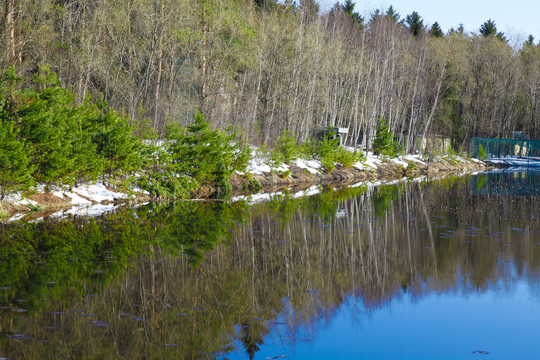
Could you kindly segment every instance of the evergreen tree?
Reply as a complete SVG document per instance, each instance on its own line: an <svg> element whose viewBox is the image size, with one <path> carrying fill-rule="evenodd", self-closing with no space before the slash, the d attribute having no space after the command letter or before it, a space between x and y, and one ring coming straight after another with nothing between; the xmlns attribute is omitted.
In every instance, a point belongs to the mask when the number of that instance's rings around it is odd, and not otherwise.
<svg viewBox="0 0 540 360"><path fill-rule="evenodd" d="M438 38L442 38L444 35L442 30L438 22L435 22L432 26L430 30L431 35L434 37Z"/></svg>
<svg viewBox="0 0 540 360"><path fill-rule="evenodd" d="M524 44L526 46L534 46L534 39L535 39L533 35L531 34L530 34Z"/></svg>
<svg viewBox="0 0 540 360"><path fill-rule="evenodd" d="M94 135L92 140L96 147L95 153L104 161L105 171L108 175L118 174L119 172L126 173L137 171L142 165L142 157L141 153L142 147L140 140L133 134L134 128L129 125L129 120L126 116L121 116L115 111L109 108L106 102L102 101L97 104L97 109L92 113L92 117L89 119Z"/></svg>
<svg viewBox="0 0 540 360"><path fill-rule="evenodd" d="M398 23L400 20L400 14L394 9L392 5L390 5L385 14L395 22Z"/></svg>
<svg viewBox="0 0 540 360"><path fill-rule="evenodd" d="M20 100L15 92L15 86L23 79L16 76L14 68L11 65L7 70L0 78L0 200L3 200L6 194L12 191L18 191L26 189L33 184L33 180L32 175L35 169L30 163L31 159L31 149L22 137L19 136L20 131L17 126L19 119L17 115L17 102Z"/></svg>
<svg viewBox="0 0 540 360"><path fill-rule="evenodd" d="M497 37L500 41L506 42L507 40L503 32L497 32L497 28L495 22L490 19L489 20L483 23L480 28L480 32L482 36L486 37L493 36Z"/></svg>
<svg viewBox="0 0 540 360"><path fill-rule="evenodd" d="M362 28L363 26L364 19L363 18L358 12L354 12L354 9L355 5L352 0L346 0L342 7L343 11L349 15L354 23L359 24Z"/></svg>
<svg viewBox="0 0 540 360"><path fill-rule="evenodd" d="M484 36L484 37L495 36L497 33L497 28L495 22L490 19L489 19L482 24L480 28L480 34Z"/></svg>
<svg viewBox="0 0 540 360"><path fill-rule="evenodd" d="M15 128L15 123L7 119L0 119L0 200L3 200L6 194L13 191L20 191L29 188L34 182L32 175L35 169L35 166L30 165L31 157L31 153L30 148L26 142L19 135L19 130ZM0 109L1 110L4 116L4 109Z"/></svg>
<svg viewBox="0 0 540 360"><path fill-rule="evenodd" d="M414 11L414 12L406 16L405 22L408 27L410 31L414 36L419 36L422 31L424 27L423 21L418 12Z"/></svg>
<svg viewBox="0 0 540 360"><path fill-rule="evenodd" d="M374 154L380 154L388 156L397 156L402 150L400 144L394 140L394 133L386 123L384 119L381 117L377 125L376 129L376 135L373 141L372 145L372 149Z"/></svg>

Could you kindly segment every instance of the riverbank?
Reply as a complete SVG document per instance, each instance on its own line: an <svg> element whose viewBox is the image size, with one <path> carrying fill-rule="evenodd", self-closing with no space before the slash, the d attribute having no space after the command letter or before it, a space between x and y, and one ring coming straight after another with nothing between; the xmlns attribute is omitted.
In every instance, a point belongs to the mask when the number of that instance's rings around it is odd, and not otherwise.
<svg viewBox="0 0 540 360"><path fill-rule="evenodd" d="M233 191L233 196L248 195L259 192L274 192L285 188L290 192L299 192L316 185L329 185L342 187L361 182L391 181L404 178L435 177L471 173L487 170L489 166L478 160L459 157L443 157L426 161L417 156L412 155L391 159L368 154L367 159L348 168L337 166L333 172L327 174L322 171L320 161L298 159L288 165L283 164L273 168L260 158L252 160L246 173L235 174L230 180ZM68 188L53 188L46 191L43 186L37 188L30 194L13 194L0 203L0 212L3 218L14 219L33 219L51 216L66 216L83 215L94 216L121 206L130 206L154 200L148 193L136 188L123 191L97 183ZM202 186L192 194L191 199L210 199L216 190L211 186Z"/></svg>
<svg viewBox="0 0 540 360"><path fill-rule="evenodd" d="M276 170L259 171L248 175L237 175L231 179L231 184L236 193L246 193L249 189L250 183L258 182L263 189L278 187L301 186L308 187L316 184L339 183L344 185L364 181L396 180L405 177L412 178L424 176L431 177L445 176L456 174L472 173L487 170L488 166L484 162L474 159L467 159L458 156L453 158L438 158L425 162L420 157L410 155L403 157L391 159L370 155L365 162L355 164L349 168L337 167L331 174L326 174L320 171L320 163L313 161L307 162L303 160L298 160L294 163Z"/></svg>

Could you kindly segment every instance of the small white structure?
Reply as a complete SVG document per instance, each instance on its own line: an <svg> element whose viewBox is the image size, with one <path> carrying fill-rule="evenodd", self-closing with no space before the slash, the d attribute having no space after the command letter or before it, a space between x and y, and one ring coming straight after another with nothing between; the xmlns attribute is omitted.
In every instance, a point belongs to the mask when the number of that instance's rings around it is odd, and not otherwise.
<svg viewBox="0 0 540 360"><path fill-rule="evenodd" d="M424 137L420 135L416 137L415 146L414 148L416 152L426 153L426 150L435 153L447 153L451 146L451 138L438 135L433 135Z"/></svg>

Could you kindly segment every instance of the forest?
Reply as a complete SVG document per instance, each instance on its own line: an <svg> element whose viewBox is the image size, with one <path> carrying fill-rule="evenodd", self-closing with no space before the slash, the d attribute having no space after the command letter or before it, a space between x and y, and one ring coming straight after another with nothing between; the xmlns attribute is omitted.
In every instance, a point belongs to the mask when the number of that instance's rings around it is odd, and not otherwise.
<svg viewBox="0 0 540 360"><path fill-rule="evenodd" d="M532 36L517 48L511 45L492 18L479 25L478 32L468 33L460 26L444 34L438 24L425 24L418 12L402 16L392 7L365 15L359 14L350 0L323 14L314 0L278 3L273 0L59 0L6 0L2 8L0 71L14 65L18 76L30 79L40 66L48 65L65 87L72 90L79 104L90 97L104 99L114 110L123 111L140 133L150 131L162 137L169 122L190 125L198 107L213 128L225 129L229 125L242 127L245 139L256 145L271 144L287 129L299 140L305 140L316 126L349 127L348 144L355 145L361 143L369 149L374 135L373 130L380 118L384 118L406 150L412 151L415 137L433 134L451 137L456 150L466 150L470 137L508 137L512 131L522 131L532 138L539 138L540 48Z"/></svg>
<svg viewBox="0 0 540 360"><path fill-rule="evenodd" d="M510 137L513 131L521 131L532 138L539 138L540 48L532 35L520 46L512 45L491 18L479 26L478 32L466 33L462 25L443 34L438 22L428 26L417 11L402 17L393 6L364 16L355 11L355 4L349 0L323 13L315 0L279 3L272 0L42 0L6 0L2 4L0 62L1 150L0 162L5 170L0 185L1 195L35 181L49 183L55 180L66 184L144 169L151 170L138 181L148 184L166 184L155 193L173 194L197 187L194 182L222 181L245 164L247 144L272 148L285 137L301 143L309 140L316 128L348 127L346 144L372 150L377 139L376 129L383 127L406 152L413 152L416 138L430 136L450 137L455 151L467 151L471 137ZM217 146L201 155L201 147L190 150L191 145L211 140ZM166 153L146 145L164 139L170 140ZM181 157L194 159L189 165ZM191 174L179 179L175 174ZM230 155L219 157L219 151ZM207 164L194 164L203 159Z"/></svg>

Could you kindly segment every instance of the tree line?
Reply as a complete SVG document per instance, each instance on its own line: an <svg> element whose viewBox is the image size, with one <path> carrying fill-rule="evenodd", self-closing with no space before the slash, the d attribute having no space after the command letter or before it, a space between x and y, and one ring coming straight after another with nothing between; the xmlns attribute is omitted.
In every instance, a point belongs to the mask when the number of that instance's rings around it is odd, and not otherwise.
<svg viewBox="0 0 540 360"><path fill-rule="evenodd" d="M15 66L17 75L27 79L46 63L66 88L71 88L79 105L91 97L104 99L112 108L123 111L140 134L150 131L163 138L170 123L186 126L192 123L197 107L214 128L223 129L232 124L244 128L244 139L257 145L272 144L285 131L290 131L297 140L304 141L316 127L349 127L348 145L362 144L370 150L378 120L383 119L407 151L412 151L417 136L440 135L451 137L456 150L466 150L470 137L507 137L513 131L522 131L536 138L540 136L538 121L540 94L540 48L531 36L519 49L513 48L491 18L480 26L478 33L467 34L461 26L444 34L437 22L428 28L417 11L403 17L392 7L374 12L365 18L354 10L354 3L336 4L328 13L321 13L315 0L279 3L272 0L124 0L114 2L101 0L7 0L3 6L0 69Z"/></svg>

